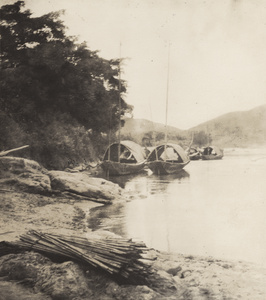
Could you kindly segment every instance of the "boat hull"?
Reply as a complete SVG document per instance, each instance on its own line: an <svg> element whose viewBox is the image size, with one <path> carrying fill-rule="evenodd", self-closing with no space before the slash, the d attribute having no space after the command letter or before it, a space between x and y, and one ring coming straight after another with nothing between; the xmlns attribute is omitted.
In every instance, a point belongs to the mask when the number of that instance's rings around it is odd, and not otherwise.
<svg viewBox="0 0 266 300"><path fill-rule="evenodd" d="M155 174L159 175L170 174L175 174L181 171L189 162L189 161L184 163L174 162L170 162L158 160L154 161L147 162L147 164L148 168Z"/></svg>
<svg viewBox="0 0 266 300"><path fill-rule="evenodd" d="M201 156L202 160L219 160L223 158L223 155L215 155L212 154L208 155L203 155Z"/></svg>
<svg viewBox="0 0 266 300"><path fill-rule="evenodd" d="M107 161L103 161L101 165L102 169L109 175L114 176L118 176L132 174L138 173L142 171L144 169L145 165L145 160L144 162L136 163L126 163L116 162L105 160Z"/></svg>
<svg viewBox="0 0 266 300"><path fill-rule="evenodd" d="M200 160L201 159L201 155L196 153L194 154L189 155L189 159L192 160Z"/></svg>
<svg viewBox="0 0 266 300"><path fill-rule="evenodd" d="M224 155L223 150L224 149L219 149L218 147L214 146L210 146L203 148L203 151L201 152L202 160L218 160L222 159Z"/></svg>

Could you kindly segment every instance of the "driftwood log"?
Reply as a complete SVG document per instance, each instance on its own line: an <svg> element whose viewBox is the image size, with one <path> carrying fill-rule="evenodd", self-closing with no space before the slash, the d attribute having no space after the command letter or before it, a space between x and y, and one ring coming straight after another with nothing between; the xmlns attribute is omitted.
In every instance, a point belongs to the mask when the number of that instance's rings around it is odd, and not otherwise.
<svg viewBox="0 0 266 300"><path fill-rule="evenodd" d="M29 147L29 145L24 145L26 146L23 146L16 148L4 151L1 151L0 153L0 157L3 156L4 156L10 153L24 149Z"/></svg>

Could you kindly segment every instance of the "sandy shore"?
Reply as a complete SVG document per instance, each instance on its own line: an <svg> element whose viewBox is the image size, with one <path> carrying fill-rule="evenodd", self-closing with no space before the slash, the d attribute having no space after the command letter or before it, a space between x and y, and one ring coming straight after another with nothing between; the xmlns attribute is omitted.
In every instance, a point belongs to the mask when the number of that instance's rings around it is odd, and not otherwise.
<svg viewBox="0 0 266 300"><path fill-rule="evenodd" d="M108 283L104 292L101 297L95 292L89 299L132 299L127 295L133 295L134 299L252 299L266 299L266 269L252 263L225 261L207 257L185 256L181 254L176 254L164 253L151 249L148 255L158 258L151 262L152 267L157 270L161 277L167 279L171 286L167 289L162 285L160 291L160 283L155 292L149 287L134 287L134 292L130 286L118 286L114 283ZM90 213L90 209L100 204L88 201L80 201L61 198L49 197L25 193L12 192L1 190L0 195L1 199L0 204L1 212L0 227L1 225L0 241L14 241L18 239L20 235L31 229L52 233L56 233L90 235L91 233L87 226L87 219ZM10 281L2 278L0 273L0 289L5 290L11 290L8 285ZM5 299L18 299L13 294L13 298L8 298L7 294L1 293L0 300ZM45 299L57 299L52 297L42 298ZM97 234L107 234L99 231ZM101 289L98 286L93 289ZM30 299L35 299L32 295ZM76 299L85 299L81 297Z"/></svg>

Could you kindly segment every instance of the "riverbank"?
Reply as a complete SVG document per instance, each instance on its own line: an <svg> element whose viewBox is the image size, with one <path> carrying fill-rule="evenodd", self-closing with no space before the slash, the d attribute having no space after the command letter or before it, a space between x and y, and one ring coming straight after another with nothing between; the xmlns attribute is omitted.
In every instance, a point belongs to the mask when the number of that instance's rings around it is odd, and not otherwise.
<svg viewBox="0 0 266 300"><path fill-rule="evenodd" d="M58 299L58 294L65 299L92 299L266 299L265 283L266 279L266 270L250 263L226 261L205 257L188 256L159 252L151 248L146 255L157 259L150 262L152 268L157 271L158 277L157 283L152 286L141 286L119 285L112 279L102 274L84 271L81 266L73 262L52 262L46 258L36 253L14 254L5 255L1 257L1 269L0 274L1 278L0 285L1 294L0 299L29 299L30 294L32 299ZM71 235L91 236L95 235L106 237L112 233L104 231L91 232L86 224L90 209L101 204L89 201L68 199L63 197L50 197L22 192L12 192L3 189L0 194L1 198L0 204L2 217L0 222L1 230L0 241L16 241L20 235L32 229L51 233ZM29 271L23 274L22 270L26 270L30 264L31 270L38 279L39 286L36 282L29 284L29 279ZM19 273L15 276L9 269L10 265L13 269L17 264ZM64 292L64 286L70 286ZM54 281L53 286L48 277ZM10 291L14 291L11 298ZM63 277L65 271L67 275ZM49 285L49 289L44 288Z"/></svg>

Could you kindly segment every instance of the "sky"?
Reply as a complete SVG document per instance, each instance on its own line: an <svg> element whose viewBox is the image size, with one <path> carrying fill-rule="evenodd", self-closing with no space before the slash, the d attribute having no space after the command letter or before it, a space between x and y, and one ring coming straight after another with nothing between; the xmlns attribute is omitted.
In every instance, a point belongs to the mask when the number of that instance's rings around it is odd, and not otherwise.
<svg viewBox="0 0 266 300"><path fill-rule="evenodd" d="M266 104L266 0L74 0L25 0L26 6L36 16L63 9L66 13L61 17L68 29L67 34L77 36L80 42L86 41L91 50L98 50L101 57L108 59L121 57L125 58L122 68L122 79L126 80L128 85L126 99L128 103L134 106L134 118L142 118L165 124L166 118L166 102L168 102L167 117L167 124L182 129L187 129L217 117L228 112L249 110L257 106ZM1 0L2 5L16 2L8 0Z"/></svg>

